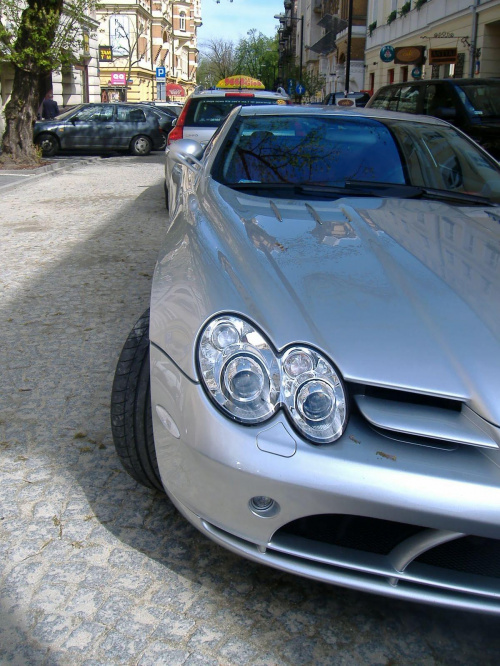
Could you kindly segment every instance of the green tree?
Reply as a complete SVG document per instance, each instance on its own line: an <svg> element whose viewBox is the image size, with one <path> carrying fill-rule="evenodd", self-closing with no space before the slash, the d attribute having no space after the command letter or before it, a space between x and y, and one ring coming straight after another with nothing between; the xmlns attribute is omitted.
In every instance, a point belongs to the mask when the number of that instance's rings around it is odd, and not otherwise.
<svg viewBox="0 0 500 666"><path fill-rule="evenodd" d="M236 46L231 40L213 39L202 44L200 51L201 55L197 75L197 82L207 87L214 85L220 80L233 75L238 74L259 79L264 83L266 89L272 90L275 86L278 70L278 39L266 37L254 28L247 33L247 38L240 40Z"/></svg>
<svg viewBox="0 0 500 666"><path fill-rule="evenodd" d="M249 75L262 81L266 89L270 90L274 89L276 81L278 68L278 36L272 37L267 37L255 29L251 29L247 34L247 38L240 40L236 49L237 55L237 59L240 64L241 74Z"/></svg>
<svg viewBox="0 0 500 666"><path fill-rule="evenodd" d="M82 27L89 12L94 6L94 0L18 0L0 0L0 61L10 63L14 70L14 80L11 98L4 110L6 124L2 140L2 160L31 163L37 161L38 157L34 146L32 133L39 103L39 81L53 71L77 61L76 53L81 45L82 37Z"/></svg>

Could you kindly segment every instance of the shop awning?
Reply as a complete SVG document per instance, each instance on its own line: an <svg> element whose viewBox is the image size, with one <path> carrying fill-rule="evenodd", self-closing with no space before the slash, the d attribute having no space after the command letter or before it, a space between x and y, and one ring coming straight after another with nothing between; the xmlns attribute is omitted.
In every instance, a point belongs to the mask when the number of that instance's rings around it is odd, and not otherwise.
<svg viewBox="0 0 500 666"><path fill-rule="evenodd" d="M319 54L326 55L333 52L336 48L336 32L330 31L314 44L309 49Z"/></svg>
<svg viewBox="0 0 500 666"><path fill-rule="evenodd" d="M184 88L178 84L172 83L167 83L165 89L167 95L174 96L186 96L186 92Z"/></svg>

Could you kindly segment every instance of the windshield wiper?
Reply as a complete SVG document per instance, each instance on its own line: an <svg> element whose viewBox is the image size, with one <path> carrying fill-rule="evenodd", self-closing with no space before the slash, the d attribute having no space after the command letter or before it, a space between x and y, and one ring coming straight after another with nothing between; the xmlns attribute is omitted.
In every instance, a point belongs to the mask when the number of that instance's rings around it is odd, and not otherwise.
<svg viewBox="0 0 500 666"><path fill-rule="evenodd" d="M283 192L306 196L333 197L337 198L350 196L365 197L412 199L425 199L465 205L496 206L490 199L478 195L404 184L347 180L343 186L336 186L308 184L301 185L290 183L266 183L250 182L236 183L228 186L234 189L241 190Z"/></svg>
<svg viewBox="0 0 500 666"><path fill-rule="evenodd" d="M475 194L471 194L421 186L415 186L403 184L396 184L379 182L369 183L362 181L348 181L345 182L346 188L355 190L360 187L364 192L371 188L374 190L373 196L378 196L402 198L418 198L441 201L449 203L489 206L497 205L489 199ZM377 190L380 194L376 194Z"/></svg>
<svg viewBox="0 0 500 666"><path fill-rule="evenodd" d="M301 185L290 183L268 183L245 182L227 185L233 189L244 191L272 191L277 197L282 193L306 196L314 196L324 198L337 198L349 196L349 193L346 188L341 186L309 185ZM371 191L358 191L355 196L384 196Z"/></svg>

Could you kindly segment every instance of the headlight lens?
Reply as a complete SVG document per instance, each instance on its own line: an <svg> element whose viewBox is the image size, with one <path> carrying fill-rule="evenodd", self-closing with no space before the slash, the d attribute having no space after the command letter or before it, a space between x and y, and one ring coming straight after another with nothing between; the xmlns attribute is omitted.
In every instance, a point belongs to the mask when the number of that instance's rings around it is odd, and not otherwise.
<svg viewBox="0 0 500 666"><path fill-rule="evenodd" d="M216 319L209 323L201 335L198 354L199 366L204 383L211 396L228 416L249 424L264 421L272 415L278 407L280 390L279 375L279 367L276 356L266 339L248 322L233 316L224 316Z"/></svg>
<svg viewBox="0 0 500 666"><path fill-rule="evenodd" d="M316 350L296 346L285 351L282 360L281 399L288 409L288 412L296 426L306 437L317 443L326 443L335 441L343 434L347 421L347 395L342 381L332 363Z"/></svg>
<svg viewBox="0 0 500 666"><path fill-rule="evenodd" d="M347 423L347 405L346 394L342 380L332 364L322 354L310 348L299 346L291 346L281 355L277 354L262 334L248 322L233 315L227 315L216 318L208 324L201 334L198 350L198 361L203 383L213 399L226 415L245 423L252 424L266 420L281 407L285 408L297 429L309 439L317 443L331 443L341 436Z"/></svg>

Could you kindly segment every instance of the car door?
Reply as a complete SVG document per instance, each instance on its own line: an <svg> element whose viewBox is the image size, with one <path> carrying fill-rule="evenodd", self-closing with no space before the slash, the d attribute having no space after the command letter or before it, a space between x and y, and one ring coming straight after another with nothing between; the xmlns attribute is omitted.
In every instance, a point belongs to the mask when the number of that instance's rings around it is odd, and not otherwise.
<svg viewBox="0 0 500 666"><path fill-rule="evenodd" d="M429 82L426 86L424 95L423 110L424 114L436 117L447 121L459 127L462 125L462 116L459 110L459 101L455 92L452 87L440 82Z"/></svg>
<svg viewBox="0 0 500 666"><path fill-rule="evenodd" d="M60 135L61 147L64 149L112 149L114 146L114 130L115 124L114 119L115 113L113 104L96 104L94 105L88 105L80 109L76 114L69 118L63 131Z"/></svg>

